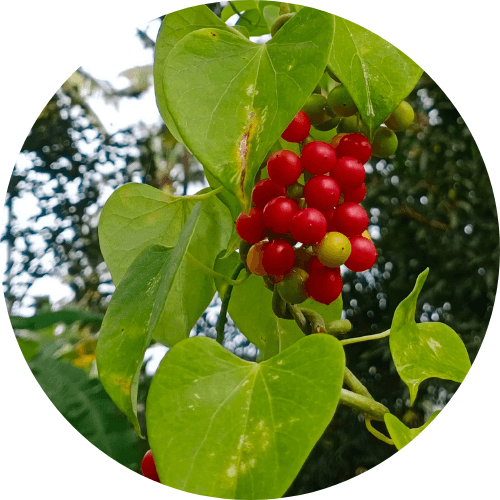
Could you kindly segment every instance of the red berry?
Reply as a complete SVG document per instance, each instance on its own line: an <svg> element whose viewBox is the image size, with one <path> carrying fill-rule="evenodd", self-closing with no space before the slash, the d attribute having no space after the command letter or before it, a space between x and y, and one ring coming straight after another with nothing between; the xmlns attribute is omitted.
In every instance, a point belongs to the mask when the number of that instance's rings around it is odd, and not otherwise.
<svg viewBox="0 0 500 500"><path fill-rule="evenodd" d="M330 171L330 175L336 180L342 192L354 190L361 186L365 179L366 173L363 164L353 157L342 157L336 161L334 168Z"/></svg>
<svg viewBox="0 0 500 500"><path fill-rule="evenodd" d="M326 269L326 265L325 267L319 260L317 256L314 256L310 258L308 265L307 272L311 275L320 270Z"/></svg>
<svg viewBox="0 0 500 500"><path fill-rule="evenodd" d="M147 451L142 460L141 467L141 471L144 477L148 478L155 481L160 482L160 479L157 472L153 456L151 450Z"/></svg>
<svg viewBox="0 0 500 500"><path fill-rule="evenodd" d="M262 240L266 237L266 233L263 216L263 211L259 208L251 208L248 214L242 212L238 217L236 221L236 230L239 236L245 241L249 243L254 244Z"/></svg>
<svg viewBox="0 0 500 500"><path fill-rule="evenodd" d="M301 154L301 163L303 168L310 173L314 175L320 175L325 174L334 169L336 162L336 158L335 149L328 143L320 141L314 141L305 145Z"/></svg>
<svg viewBox="0 0 500 500"><path fill-rule="evenodd" d="M304 196L308 207L312 207L324 212L334 207L338 204L340 197L340 189L336 181L331 177L323 175L319 175L311 178L306 183L304 189Z"/></svg>
<svg viewBox="0 0 500 500"><path fill-rule="evenodd" d="M273 240L263 247L262 265L267 273L276 276L283 276L290 272L294 266L295 258L295 252L293 246L283 240Z"/></svg>
<svg viewBox="0 0 500 500"><path fill-rule="evenodd" d="M299 111L292 121L284 131L281 136L285 141L298 143L304 140L309 134L311 125L308 117L305 112Z"/></svg>
<svg viewBox="0 0 500 500"><path fill-rule="evenodd" d="M333 232L338 230L335 227L334 220L335 212L336 208L332 208L329 210L324 212L325 217L327 222L327 232Z"/></svg>
<svg viewBox="0 0 500 500"><path fill-rule="evenodd" d="M295 214L298 210L298 206L296 202L285 196L280 196L269 201L266 205L263 211L263 220L266 227L278 234L290 232L292 219Z"/></svg>
<svg viewBox="0 0 500 500"><path fill-rule="evenodd" d="M333 223L335 226L337 231L349 237L361 234L368 226L369 222L369 218L365 210L358 204L350 202L346 202L338 206L335 210L333 218Z"/></svg>
<svg viewBox="0 0 500 500"><path fill-rule="evenodd" d="M361 203L364 199L366 197L367 189L365 184L363 183L361 186L356 189L352 191L350 191L344 192L344 202L346 202Z"/></svg>
<svg viewBox="0 0 500 500"><path fill-rule="evenodd" d="M338 158L347 156L355 158L363 164L364 164L371 158L371 146L368 139L363 135L359 133L351 133L342 137L336 149Z"/></svg>
<svg viewBox="0 0 500 500"><path fill-rule="evenodd" d="M255 184L252 193L252 201L255 206L261 209L263 209L268 202L275 197L282 196L286 195L286 188L282 185L275 182L270 179L264 179Z"/></svg>
<svg viewBox="0 0 500 500"><path fill-rule="evenodd" d="M375 264L377 257L377 252L375 247L371 240L360 235L350 238L351 246L351 253L345 264L347 268L354 272L361 272L370 269Z"/></svg>
<svg viewBox="0 0 500 500"><path fill-rule="evenodd" d="M314 208L305 208L298 211L294 216L292 221L291 232L292 236L299 242L306 244L315 244L322 240L326 233L327 227L327 223L324 215L318 210Z"/></svg>
<svg viewBox="0 0 500 500"><path fill-rule="evenodd" d="M302 168L300 159L294 152L287 150L282 150L273 154L269 159L267 163L267 171L271 180L283 186L288 186L295 183L302 173Z"/></svg>
<svg viewBox="0 0 500 500"><path fill-rule="evenodd" d="M341 295L343 284L340 272L340 268L334 269L325 268L323 269L317 270L310 275L306 283L306 291L309 296L318 302L328 305L337 299Z"/></svg>

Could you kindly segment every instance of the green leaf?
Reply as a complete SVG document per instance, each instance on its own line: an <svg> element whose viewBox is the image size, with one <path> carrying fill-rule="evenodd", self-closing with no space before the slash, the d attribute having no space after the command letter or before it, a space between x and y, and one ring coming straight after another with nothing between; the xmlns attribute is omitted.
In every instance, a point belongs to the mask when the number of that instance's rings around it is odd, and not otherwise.
<svg viewBox="0 0 500 500"><path fill-rule="evenodd" d="M250 195L258 169L270 149L299 110L320 79L328 57L332 38L332 15L308 7L300 10L268 44L255 44L237 34L219 29L201 29L186 35L170 52L165 62L162 82L168 108L184 142L205 168L239 199L244 209L250 208Z"/></svg>
<svg viewBox="0 0 500 500"><path fill-rule="evenodd" d="M112 194L103 208L99 224L99 236L102 253L115 283L119 284L122 277L134 259L148 246L156 244L172 247L176 244L184 224L195 204L201 201L201 213L193 235L189 251L197 260L210 269L214 266L215 258L221 250L226 249L234 227L228 210L220 200L211 192L194 196L174 197L150 186L130 183L121 187ZM181 267L166 303L154 337L158 341L170 346L188 336L190 331L216 293L212 277L206 274L193 262L183 258Z"/></svg>
<svg viewBox="0 0 500 500"><path fill-rule="evenodd" d="M282 349L304 336L300 329L293 320L278 319L272 309L272 292L266 288L262 277L252 275L242 284L233 288L228 310L229 315L242 334L260 350L265 352L268 345L272 353L276 353L276 346L280 345ZM329 305L320 304L312 299L308 299L299 305L314 310L321 314L327 323L341 318L342 309L342 300L340 296L336 301ZM226 259L216 259L215 270L229 277L239 261L239 255L235 253ZM224 294L224 284L216 280L216 285L220 295ZM273 355L265 353L266 358Z"/></svg>
<svg viewBox="0 0 500 500"><path fill-rule="evenodd" d="M66 362L58 361L42 349L28 364L40 386L57 409L75 429L100 450L127 467L137 470L141 459L141 449L139 445L139 439L123 414L118 410L104 390L97 379L89 379L84 371Z"/></svg>
<svg viewBox="0 0 500 500"><path fill-rule="evenodd" d="M129 268L114 293L105 315L100 332L97 347L97 366L100 380L107 392L115 403L127 416L134 426L137 433L141 434L137 414L137 390L139 374L145 352L151 341L168 297L173 288L175 279L192 238L201 207L197 204L185 224L177 244L173 249L158 245L153 245L142 251Z"/></svg>
<svg viewBox="0 0 500 500"><path fill-rule="evenodd" d="M390 435L393 440L396 447L399 451L417 436L431 423L440 412L436 410L430 417L424 425L418 428L410 429L396 417L389 413L384 414L384 420Z"/></svg>
<svg viewBox="0 0 500 500"><path fill-rule="evenodd" d="M333 42L328 66L346 87L357 106L363 120L373 132L411 92L422 75L423 70L409 58L395 47L380 37L358 25L334 15L334 31Z"/></svg>
<svg viewBox="0 0 500 500"><path fill-rule="evenodd" d="M419 385L423 381L432 377L462 382L471 366L470 360L464 344L455 331L445 324L434 322L429 322L417 324L415 320L416 304L418 296L428 275L429 269L425 269L417 279L414 289L410 295L399 304L394 314L389 339L392 356L397 370L401 378L409 388L411 403L415 401Z"/></svg>
<svg viewBox="0 0 500 500"><path fill-rule="evenodd" d="M337 339L326 335L312 335L303 339L270 360L259 363L251 363L241 360L209 338L194 337L181 342L168 352L154 378L148 395L146 416L149 439L161 481L169 486L196 494L222 498L247 499L278 498L284 494L315 444L332 418L339 400L345 362L344 352Z"/></svg>
<svg viewBox="0 0 500 500"><path fill-rule="evenodd" d="M106 203L101 213L98 227L100 248L114 282L117 285L134 259L147 247L154 244L172 247L176 244L184 224L194 206L201 201L201 214L193 238L193 248L189 250L204 264L212 268L216 256L226 246L232 231L232 221L227 209L215 196L209 193L178 197L170 195L150 186L136 183L128 183L115 190Z"/></svg>
<svg viewBox="0 0 500 500"><path fill-rule="evenodd" d="M272 26L279 16L279 9L280 11L279 5L268 5L263 8L262 13L263 16L267 24L268 30L269 34Z"/></svg>
<svg viewBox="0 0 500 500"><path fill-rule="evenodd" d="M153 71L155 92L158 108L167 127L177 141L183 142L168 109L167 101L164 92L162 83L165 61L168 55L173 48L184 36L193 31L204 28L217 27L220 29L227 29L224 23L205 5L199 5L168 14L164 19L156 40L154 66Z"/></svg>

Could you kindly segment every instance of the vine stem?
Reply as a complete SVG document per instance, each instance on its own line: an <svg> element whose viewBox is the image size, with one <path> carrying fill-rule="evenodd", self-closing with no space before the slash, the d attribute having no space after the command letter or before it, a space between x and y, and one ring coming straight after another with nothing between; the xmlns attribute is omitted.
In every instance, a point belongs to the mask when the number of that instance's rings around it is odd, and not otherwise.
<svg viewBox="0 0 500 500"><path fill-rule="evenodd" d="M224 294L222 301L220 313L216 327L216 331L217 335L216 340L222 347L224 336L224 329L227 319L227 312L230 298L232 293L233 285L229 284ZM240 263L235 269L231 278L234 282L238 276L242 269L245 267L243 263Z"/></svg>
<svg viewBox="0 0 500 500"><path fill-rule="evenodd" d="M369 417L375 420L382 421L384 420L384 415L391 412L385 406L372 399L361 394L358 394L342 388L340 396L339 404L343 404L360 412L369 415Z"/></svg>
<svg viewBox="0 0 500 500"><path fill-rule="evenodd" d="M382 338L388 337L390 334L390 330L387 330L383 332L378 334L348 339L342 340L339 341L343 345L347 345L365 341L381 339Z"/></svg>
<svg viewBox="0 0 500 500"><path fill-rule="evenodd" d="M350 389L356 393L367 397L371 399L374 399L372 395L370 394L368 390L354 374L345 366L344 377L344 382Z"/></svg>
<svg viewBox="0 0 500 500"><path fill-rule="evenodd" d="M394 441L386 436L385 435L374 428L371 422L371 418L367 416L365 416L365 423L366 427L369 432L380 440L390 445L394 445Z"/></svg>
<svg viewBox="0 0 500 500"><path fill-rule="evenodd" d="M244 277L237 280L228 277L211 269L207 266L202 263L195 257L190 253L186 251L186 258L192 263L199 267L204 273L221 280L232 286L237 286L243 283L247 280L250 275L248 272Z"/></svg>

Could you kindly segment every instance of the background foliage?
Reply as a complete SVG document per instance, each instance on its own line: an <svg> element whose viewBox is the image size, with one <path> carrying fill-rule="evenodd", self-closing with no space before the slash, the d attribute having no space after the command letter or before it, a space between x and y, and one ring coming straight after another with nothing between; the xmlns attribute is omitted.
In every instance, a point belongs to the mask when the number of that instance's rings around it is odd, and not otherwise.
<svg viewBox="0 0 500 500"><path fill-rule="evenodd" d="M100 323L76 314L77 321L61 319L42 328L25 325L18 316L29 288L39 277L50 275L70 284L75 296L64 308L102 316L114 288L98 247L96 224L100 209L112 189L132 180L186 194L189 184L201 181L201 168L165 128L131 127L109 135L86 103L86 91L93 79L82 71L67 81L45 107L26 140L9 184L6 208L9 215L3 237L9 252L4 291L15 328L33 370L44 390L55 400L68 389L63 386L49 387L35 363L49 356L54 372L79 370L92 381L95 339ZM476 144L459 113L428 75L424 75L408 99L416 111L416 121L410 130L400 137L400 146L394 159L372 163L367 176L368 196L363 204L371 216L371 229L380 256L371 272L345 275L343 297L346 316L353 323L355 335L388 329L396 305L408 294L418 274L428 265L431 271L417 305L421 321L444 321L460 334L473 361L486 331L495 296L498 273L498 221L491 185ZM378 464L396 451L370 435L351 410L340 408L306 462L287 494L301 494L339 483ZM346 346L347 364L377 399L411 427L418 427L434 410L442 408L456 390L457 384L434 379L423 383L415 404L410 409L408 392L392 365L387 339L373 343ZM255 356L255 349L244 350L248 343L230 325L225 344L239 354ZM211 337L218 312L215 302L197 323L194 331ZM74 409L60 410L83 434L99 420L98 416L84 424L70 415L83 411L75 401ZM34 198L38 211L26 222L15 205ZM139 420L143 419L144 402L150 380L143 370L139 398ZM80 375L79 392L99 391L95 380L87 385ZM117 92L116 99L136 99L143 91ZM48 304L41 299L37 302L38 316L51 313ZM130 427L117 421L114 432L129 436ZM138 459L130 458L122 462L138 472ZM148 446L137 439L135 448L139 457ZM139 35L153 55L150 41L142 31ZM96 407L105 414L110 410L102 401ZM121 449L113 457L120 460Z"/></svg>

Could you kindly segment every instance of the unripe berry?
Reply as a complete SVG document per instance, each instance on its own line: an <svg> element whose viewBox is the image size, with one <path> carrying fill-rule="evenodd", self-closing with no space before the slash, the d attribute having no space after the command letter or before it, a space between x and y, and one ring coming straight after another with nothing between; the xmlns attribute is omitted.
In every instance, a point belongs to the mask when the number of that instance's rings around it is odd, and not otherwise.
<svg viewBox="0 0 500 500"><path fill-rule="evenodd" d="M262 259L265 245L269 243L261 240L261 242L254 244L249 250L247 254L246 262L248 270L253 274L259 276L263 276L267 274L262 264Z"/></svg>
<svg viewBox="0 0 500 500"><path fill-rule="evenodd" d="M345 86L339 85L332 89L328 96L328 104L335 114L344 117L348 117L354 115L358 111L357 107Z"/></svg>
<svg viewBox="0 0 500 500"><path fill-rule="evenodd" d="M309 296L318 302L329 305L339 297L342 291L343 283L339 269L334 269L324 268L311 273L306 283L306 290Z"/></svg>
<svg viewBox="0 0 500 500"><path fill-rule="evenodd" d="M333 221L334 226L335 224L336 231L340 232L348 237L359 235L368 227L369 222L369 218L365 210L358 204L347 202L338 206L335 210Z"/></svg>
<svg viewBox="0 0 500 500"><path fill-rule="evenodd" d="M340 188L336 181L331 177L323 175L319 175L311 178L305 185L304 190L304 196L308 207L312 207L324 212L334 207L338 204L340 197Z"/></svg>
<svg viewBox="0 0 500 500"><path fill-rule="evenodd" d="M351 252L351 244L348 238L344 234L337 232L328 232L317 247L317 257L322 264L328 267L333 268L338 267L346 262Z"/></svg>
<svg viewBox="0 0 500 500"><path fill-rule="evenodd" d="M302 173L302 168L300 159L294 152L287 150L282 150L273 154L269 159L267 163L267 169L270 179L280 185L287 186L296 182Z"/></svg>
<svg viewBox="0 0 500 500"><path fill-rule="evenodd" d="M355 190L362 185L365 179L366 173L363 164L356 159L351 157L343 157L338 159L334 168L330 171L330 175L334 178L342 192Z"/></svg>
<svg viewBox="0 0 500 500"><path fill-rule="evenodd" d="M281 136L285 141L298 143L304 140L309 134L311 124L309 119L304 111L299 111L292 121L284 131Z"/></svg>
<svg viewBox="0 0 500 500"><path fill-rule="evenodd" d="M266 230L263 217L263 211L258 208L251 208L248 214L242 212L238 217L236 221L236 230L239 236L248 243L254 244L260 241L266 237Z"/></svg>
<svg viewBox="0 0 500 500"><path fill-rule="evenodd" d="M302 109L308 116L312 125L316 127L324 123L333 118L333 114L329 110L327 102L326 97L320 94L311 94L307 99Z"/></svg>
<svg viewBox="0 0 500 500"><path fill-rule="evenodd" d="M144 477L148 478L155 481L160 482L160 479L158 475L153 456L151 450L148 450L144 456L142 460L141 467L141 471Z"/></svg>
<svg viewBox="0 0 500 500"><path fill-rule="evenodd" d="M387 127L392 130L396 132L400 132L405 130L410 127L414 120L414 111L411 105L406 101L402 101L390 116L384 122Z"/></svg>
<svg viewBox="0 0 500 500"><path fill-rule="evenodd" d="M272 37L273 36L274 37L281 27L292 18L295 14L295 12L289 12L291 13L286 13L279 16L276 20L271 27L270 32Z"/></svg>
<svg viewBox="0 0 500 500"><path fill-rule="evenodd" d="M314 175L320 175L325 174L334 168L336 161L336 156L334 148L328 143L321 141L315 141L307 144L304 147L301 154L301 163L303 168L308 172Z"/></svg>
<svg viewBox="0 0 500 500"><path fill-rule="evenodd" d="M381 158L386 158L392 156L396 152L398 145L398 140L396 134L391 130L386 127L379 127L375 133L372 145L372 155Z"/></svg>
<svg viewBox="0 0 500 500"><path fill-rule="evenodd" d="M366 196L367 191L366 186L364 183L361 186L356 189L352 191L350 191L344 192L344 202L351 202L356 203L358 204L362 202Z"/></svg>
<svg viewBox="0 0 500 500"><path fill-rule="evenodd" d="M283 276L289 273L294 266L295 256L294 248L290 244L283 240L273 240L266 245L263 250L263 254L262 263L265 271L268 274L276 276Z"/></svg>
<svg viewBox="0 0 500 500"><path fill-rule="evenodd" d="M337 148L336 149L337 158L346 157L346 156L355 158L363 164L364 164L370 159L371 153L371 147L368 139L363 135L359 133L346 134L341 138Z"/></svg>
<svg viewBox="0 0 500 500"><path fill-rule="evenodd" d="M327 223L323 214L318 210L314 208L305 208L299 211L293 216L291 227L291 234L296 241L306 244L313 244L319 242L325 236L327 228Z"/></svg>
<svg viewBox="0 0 500 500"><path fill-rule="evenodd" d="M351 254L345 263L347 268L354 272L360 272L368 270L375 264L377 257L376 249L371 240L361 235L350 237L351 247Z"/></svg>
<svg viewBox="0 0 500 500"><path fill-rule="evenodd" d="M336 129L340 133L360 133L365 136L369 136L369 127L363 122L358 114L352 116L343 118Z"/></svg>
<svg viewBox="0 0 500 500"><path fill-rule="evenodd" d="M304 187L305 186L301 184L297 182L296 182L287 187L286 192L286 196L298 202L303 196Z"/></svg>
<svg viewBox="0 0 500 500"><path fill-rule="evenodd" d="M298 206L296 202L284 196L280 196L269 201L266 205L263 211L263 221L266 227L275 232L281 234L290 232L292 219L295 214L298 210Z"/></svg>
<svg viewBox="0 0 500 500"><path fill-rule="evenodd" d="M253 189L252 194L252 201L254 205L258 208L263 209L268 202L272 199L279 196L286 196L286 188L282 185L275 182L270 179L263 179L256 183Z"/></svg>
<svg viewBox="0 0 500 500"><path fill-rule="evenodd" d="M320 131L329 131L333 129L340 123L341 117L334 116L336 117L331 118L323 123L315 125L315 128Z"/></svg>
<svg viewBox="0 0 500 500"><path fill-rule="evenodd" d="M297 304L305 301L308 297L305 284L309 276L306 271L298 267L294 267L277 286L278 292L283 300L292 304Z"/></svg>

